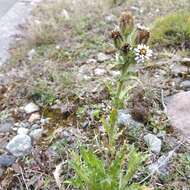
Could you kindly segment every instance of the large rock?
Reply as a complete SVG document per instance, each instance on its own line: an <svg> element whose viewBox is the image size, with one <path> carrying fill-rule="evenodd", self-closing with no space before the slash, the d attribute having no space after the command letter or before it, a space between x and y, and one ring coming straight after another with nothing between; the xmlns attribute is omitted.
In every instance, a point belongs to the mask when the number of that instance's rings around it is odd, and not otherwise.
<svg viewBox="0 0 190 190"><path fill-rule="evenodd" d="M15 156L18 157L26 155L30 153L32 148L32 144L31 137L30 137L27 135L18 135L16 136L7 144L6 149Z"/></svg>
<svg viewBox="0 0 190 190"><path fill-rule="evenodd" d="M190 92L180 92L169 99L167 106L167 114L173 128L178 130L179 131L186 137L189 142L190 140Z"/></svg>

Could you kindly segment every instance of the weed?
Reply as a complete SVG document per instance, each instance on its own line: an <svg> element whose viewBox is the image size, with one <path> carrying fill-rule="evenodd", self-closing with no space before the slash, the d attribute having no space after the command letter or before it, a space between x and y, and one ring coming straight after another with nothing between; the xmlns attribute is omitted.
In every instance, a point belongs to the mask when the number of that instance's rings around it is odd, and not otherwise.
<svg viewBox="0 0 190 190"><path fill-rule="evenodd" d="M32 99L36 101L42 102L44 106L45 105L51 105L55 102L56 98L54 93L53 91L44 80L38 80L36 84L33 88L31 94Z"/></svg>
<svg viewBox="0 0 190 190"><path fill-rule="evenodd" d="M123 146L116 154L115 159L111 161L108 165L104 160L99 159L93 152L94 151L86 149L81 147L80 155L72 151L72 157L71 166L75 172L75 176L74 179L64 182L70 184L82 190L86 189L89 190L125 190L123 189L130 190L140 190L144 188L137 184L130 184L131 181L138 169L142 162L142 155L136 152L136 151L133 147L129 153L127 165L127 171L125 171L126 150L126 146Z"/></svg>
<svg viewBox="0 0 190 190"><path fill-rule="evenodd" d="M49 56L50 58L59 62L68 61L72 59L72 53L68 50L64 49L57 47L59 48L54 48L53 51L51 51Z"/></svg>
<svg viewBox="0 0 190 190"><path fill-rule="evenodd" d="M123 100L129 90L124 89L125 82L132 76L131 72L127 69L133 64L143 62L151 55L151 51L145 44L138 45L138 43L144 43L143 39L148 36L146 35L140 38L138 33L143 31L139 31L135 32L133 19L132 14L126 11L122 13L120 20L120 31L113 31L111 35L113 39L115 47L118 51L117 58L117 63L121 72L121 76L117 82L118 86L116 93L114 95L114 107L111 112L108 119L102 117L101 121L106 135L107 141L103 142L103 147L100 147L100 149L104 149L106 158L98 158L96 154L91 150L87 148L80 148L80 154L73 152L71 154L71 169L73 169L75 173L74 179L72 180L65 181L65 183L70 184L75 187L80 189L93 190L104 190L102 189L111 190L139 190L144 188L140 185L135 183L132 180L139 167L143 160L141 154L137 152L134 148L129 152L128 159L127 170L125 173L126 146L125 142L118 151L117 141L121 134L117 125L118 115L118 110L123 104ZM94 118L97 119L100 117L100 109L95 109L93 113Z"/></svg>

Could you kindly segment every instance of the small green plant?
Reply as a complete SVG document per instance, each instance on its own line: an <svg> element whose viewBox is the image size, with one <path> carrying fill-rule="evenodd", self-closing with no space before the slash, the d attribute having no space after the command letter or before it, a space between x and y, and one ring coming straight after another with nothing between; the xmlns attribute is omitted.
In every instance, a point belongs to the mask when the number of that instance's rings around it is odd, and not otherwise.
<svg viewBox="0 0 190 190"><path fill-rule="evenodd" d="M92 150L90 150L83 148L80 151L80 155L72 151L72 158L71 165L75 172L75 177L71 180L65 182L73 185L78 188L82 190L137 190L141 190L144 188L138 184L132 183L131 185L131 181L134 176L139 168L142 162L142 155L136 151L133 147L129 153L127 165L125 167L126 155L126 146L124 145L117 153L114 160L112 160L109 164L105 161L100 159L94 154ZM123 168L127 167L127 171Z"/></svg>
<svg viewBox="0 0 190 190"><path fill-rule="evenodd" d="M170 13L169 15L162 17L159 18L155 21L151 30L150 44L153 45L157 45L167 47L176 47L189 48L190 46L190 15L189 11L177 11L179 12Z"/></svg>
<svg viewBox="0 0 190 190"><path fill-rule="evenodd" d="M72 53L67 50L62 48L58 46L55 46L57 47L53 49L50 53L49 57L54 60L61 62L64 61L68 61L72 59L72 55L71 55Z"/></svg>
<svg viewBox="0 0 190 190"><path fill-rule="evenodd" d="M31 94L31 98L35 101L39 101L39 102L44 104L42 105L51 105L55 102L56 98L56 96L52 89L49 87L47 82L43 80L37 80L35 85L32 90Z"/></svg>

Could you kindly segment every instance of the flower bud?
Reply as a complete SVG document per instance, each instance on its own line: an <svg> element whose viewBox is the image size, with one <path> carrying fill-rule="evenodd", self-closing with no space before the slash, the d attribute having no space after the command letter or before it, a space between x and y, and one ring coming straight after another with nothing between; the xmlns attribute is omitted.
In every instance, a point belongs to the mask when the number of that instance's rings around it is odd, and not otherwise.
<svg viewBox="0 0 190 190"><path fill-rule="evenodd" d="M134 23L133 17L131 12L126 11L122 13L120 17L120 29L123 35L126 37L133 31Z"/></svg>
<svg viewBox="0 0 190 190"><path fill-rule="evenodd" d="M112 31L111 36L112 40L113 39L115 47L119 49L120 49L123 41L122 35L121 35L120 31L116 30L114 31Z"/></svg>
<svg viewBox="0 0 190 190"><path fill-rule="evenodd" d="M122 53L126 55L128 54L131 48L130 44L126 43L127 44L124 44L121 48Z"/></svg>
<svg viewBox="0 0 190 190"><path fill-rule="evenodd" d="M139 25L137 28L136 36L135 43L138 44L146 44L147 43L150 36L150 34L149 29Z"/></svg>

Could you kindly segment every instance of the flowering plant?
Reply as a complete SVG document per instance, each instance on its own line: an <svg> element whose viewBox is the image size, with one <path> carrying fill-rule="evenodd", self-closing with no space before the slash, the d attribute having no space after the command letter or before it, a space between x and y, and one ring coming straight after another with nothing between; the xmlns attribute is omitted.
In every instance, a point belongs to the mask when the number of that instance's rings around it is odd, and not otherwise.
<svg viewBox="0 0 190 190"><path fill-rule="evenodd" d="M132 64L144 62L152 55L152 52L146 44L149 37L149 32L141 27L134 29L134 23L132 15L128 11L121 14L119 29L112 31L112 37L114 41L115 48L118 50L116 58L118 64L121 72L121 75L118 82L118 87L115 98L115 106L110 113L109 117L107 119L103 117L101 121L106 135L104 135L105 141L101 138L95 138L100 140L98 143L100 146L99 150L102 154L100 159L92 149L82 147L80 153L72 152L71 168L76 175L70 180L64 182L80 189L97 190L131 190L142 190L147 188L139 184L133 182L133 178L138 170L143 161L143 156L133 148L131 150L128 155L128 160L126 154L127 149L126 140L122 144L117 142L122 133L117 126L118 122L118 110L121 104L121 96L126 95L123 92L124 83L131 75L128 69ZM126 161L128 161L127 166L127 172L125 165Z"/></svg>
<svg viewBox="0 0 190 190"><path fill-rule="evenodd" d="M131 13L127 11L124 11L121 15L119 25L112 33L111 36L114 42L114 45L117 50L116 58L116 62L119 66L121 73L121 75L119 79L117 92L115 98L115 104L118 109L123 103L123 97L127 94L124 92L123 94L122 91L124 86L124 82L130 78L132 73L130 71L129 73L129 68L132 64L139 63L143 63L148 60L149 60L153 53L151 49L146 45L148 41L150 34L149 30L148 29L144 27L139 25L136 27L134 27L134 22L133 17Z"/></svg>

